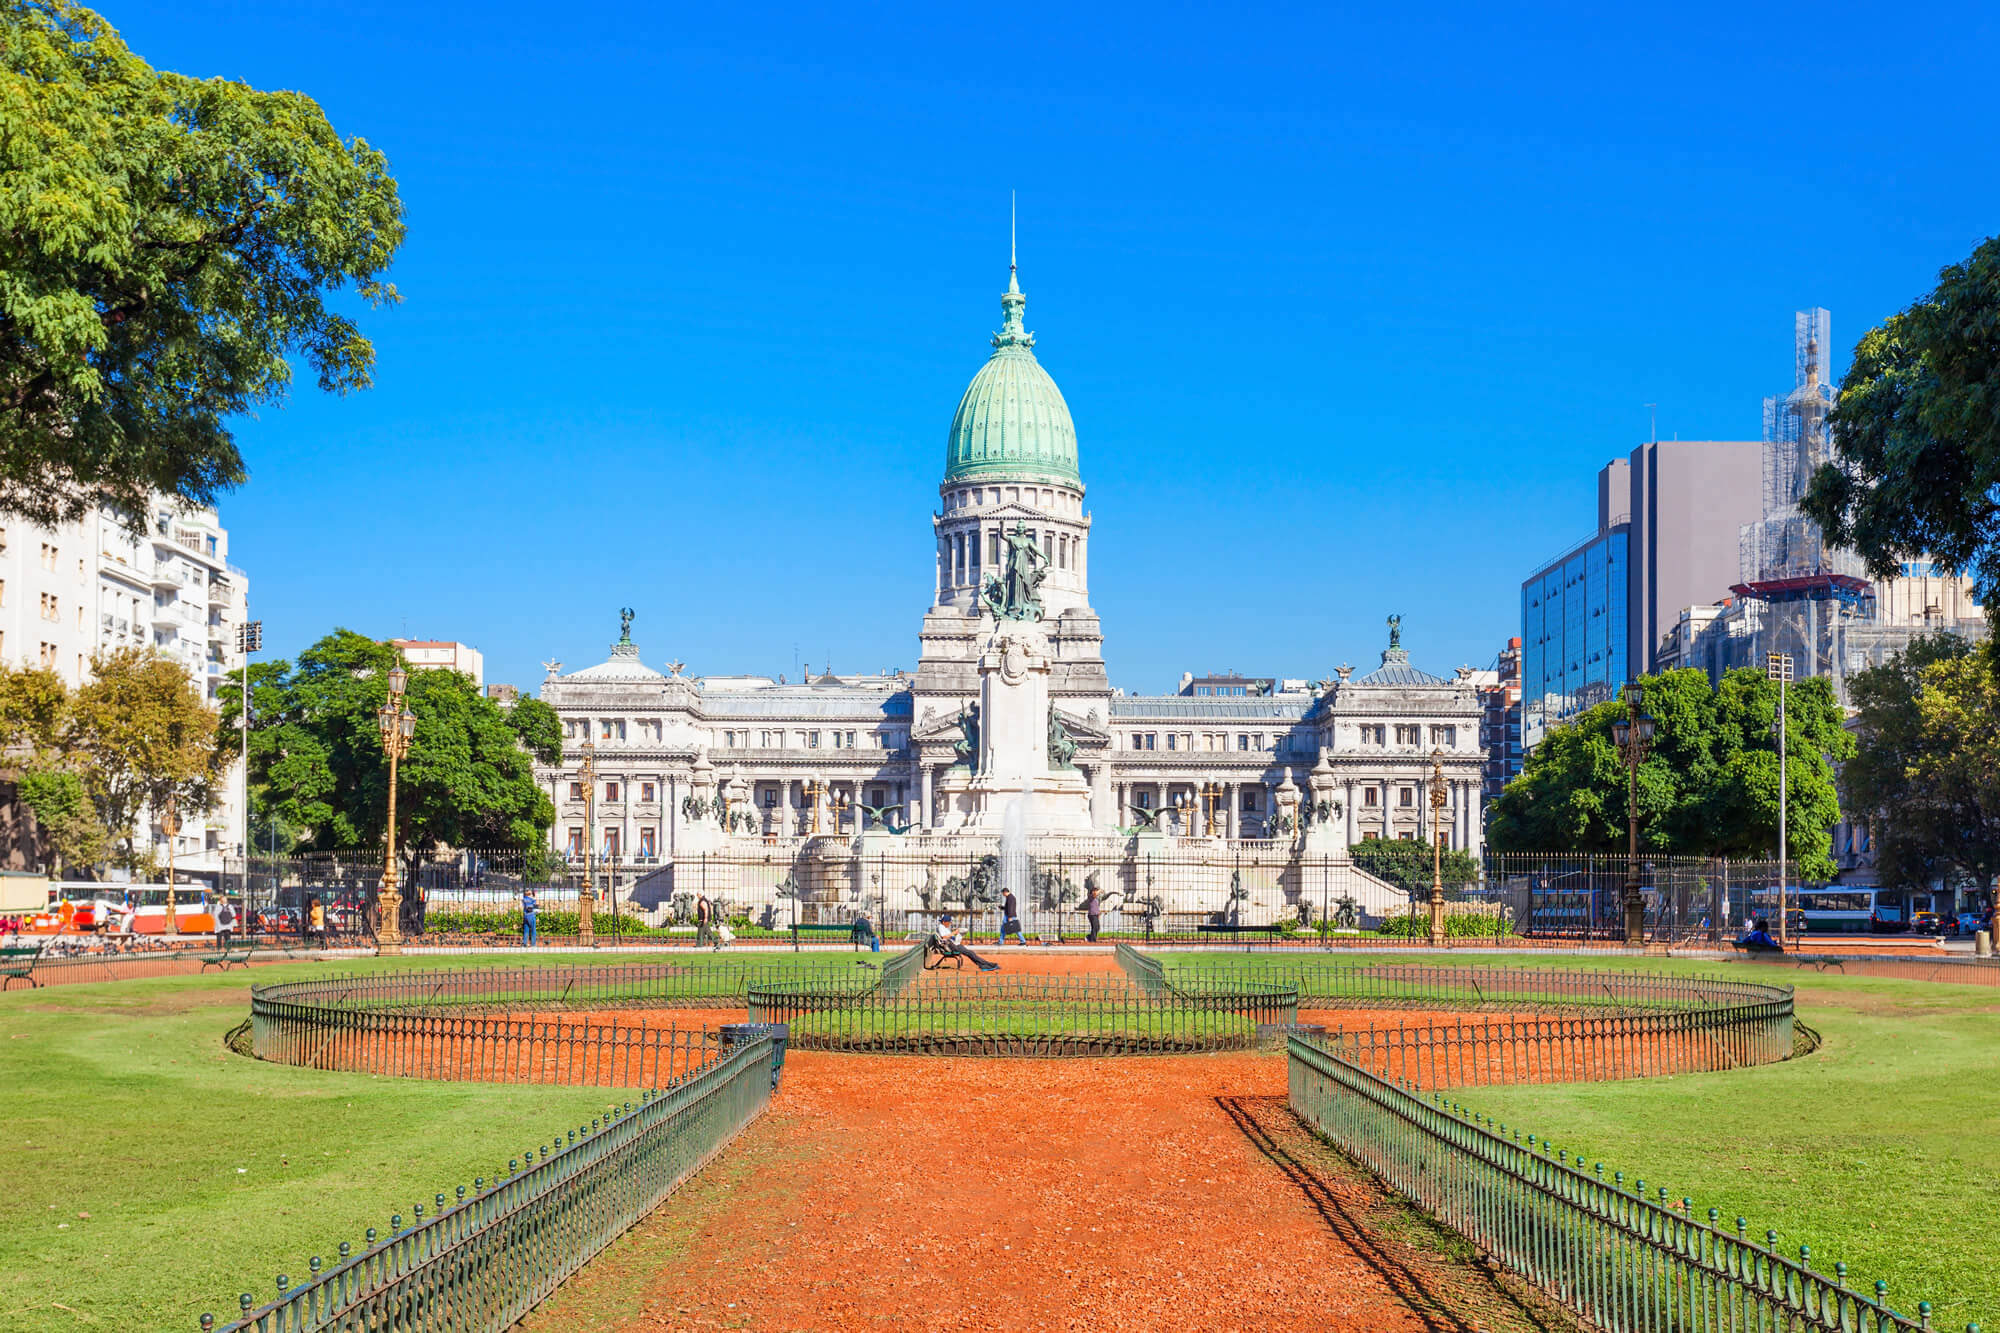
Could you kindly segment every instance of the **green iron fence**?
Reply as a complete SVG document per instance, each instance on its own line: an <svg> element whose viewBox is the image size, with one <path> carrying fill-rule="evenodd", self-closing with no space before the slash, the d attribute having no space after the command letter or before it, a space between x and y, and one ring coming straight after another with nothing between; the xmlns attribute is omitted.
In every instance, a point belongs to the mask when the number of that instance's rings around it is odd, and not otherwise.
<svg viewBox="0 0 2000 1333"><path fill-rule="evenodd" d="M1075 976L924 976L892 994L885 989L859 995L799 981L754 985L748 990L751 1021L785 1023L796 1048L901 1053L1030 1056L1075 1056L1238 1049L1257 1045L1261 1028L1267 1033L1296 1022L1297 993L1285 985L1257 982L1195 994L1152 994L1122 978Z"/></svg>
<svg viewBox="0 0 2000 1333"><path fill-rule="evenodd" d="M320 978L252 987L251 1044L258 1058L310 1068L436 1079L616 1087L665 1087L701 1067L711 1053L703 1033L626 1020L615 1011L628 1008L742 1006L751 985L781 977L813 976L813 984L836 993L859 994L876 984L850 970L802 974L798 968L716 965L695 968L643 965L402 972ZM564 1011L612 1010L608 1016Z"/></svg>
<svg viewBox="0 0 2000 1333"><path fill-rule="evenodd" d="M1699 1220L1690 1200L1647 1199L1643 1180L1626 1189L1622 1172L1606 1182L1601 1164L1589 1172L1569 1154L1449 1105L1439 1093L1427 1099L1348 1060L1339 1045L1294 1034L1288 1041L1290 1105L1320 1133L1442 1222L1599 1328L1635 1333L1876 1333L1931 1328L1927 1303L1912 1317L1890 1309L1882 1282L1869 1294L1849 1288L1843 1264L1830 1276L1813 1269L1805 1246L1795 1260L1779 1251L1773 1231L1758 1245L1740 1217L1733 1233L1722 1228L1716 1209Z"/></svg>
<svg viewBox="0 0 2000 1333"><path fill-rule="evenodd" d="M1642 972L1462 964L1378 964L1274 955L1176 962L1165 974L1175 986L1253 979L1296 986L1303 1000L1329 1002L1340 1007L1406 1007L1438 1005L1461 1009L1534 1007L1548 1010L1645 1011L1674 1008L1707 1009L1748 1005L1791 1003L1792 987L1703 975L1679 976Z"/></svg>
<svg viewBox="0 0 2000 1333"><path fill-rule="evenodd" d="M1595 1017L1540 1018L1509 1015L1335 1031L1324 1042L1346 1060L1393 1082L1424 1088L1526 1083L1585 1082L1724 1070L1780 1061L1795 1054L1794 1020L1786 1003Z"/></svg>
<svg viewBox="0 0 2000 1333"><path fill-rule="evenodd" d="M359 1252L343 1240L331 1267L314 1257L305 1283L278 1275L276 1298L261 1306L250 1292L239 1297L240 1316L223 1328L261 1333L481 1333L509 1328L598 1252L659 1204L755 1118L769 1103L777 1049L767 1034L727 1049L711 1046L707 1065L546 1145L536 1145L494 1179L457 1187L452 1200L439 1193L429 1217L419 1204L409 1225L397 1214L386 1237L370 1229ZM202 1316L201 1329L217 1328L213 1315Z"/></svg>
<svg viewBox="0 0 2000 1333"><path fill-rule="evenodd" d="M900 953L883 965L880 974L879 990L884 995L893 997L902 993L912 982L921 977L926 948L925 943L918 943Z"/></svg>
<svg viewBox="0 0 2000 1333"><path fill-rule="evenodd" d="M1126 977L1147 995L1159 996L1169 993L1164 965L1157 959L1143 953L1121 941L1114 944L1114 958Z"/></svg>

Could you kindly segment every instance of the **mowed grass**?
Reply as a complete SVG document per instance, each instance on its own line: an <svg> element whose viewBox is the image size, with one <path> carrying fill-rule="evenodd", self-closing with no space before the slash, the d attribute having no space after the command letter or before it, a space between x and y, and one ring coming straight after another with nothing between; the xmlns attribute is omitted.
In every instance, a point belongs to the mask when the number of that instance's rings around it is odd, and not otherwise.
<svg viewBox="0 0 2000 1333"><path fill-rule="evenodd" d="M1814 1266L1830 1274L1836 1261L1847 1263L1850 1284L1865 1290L1884 1279L1893 1306L1909 1315L1929 1299L1936 1328L2000 1327L2000 1270L1992 1263L1993 1201L2000 1193L1993 1149L2000 1131L2000 993L1981 987L1807 975L1797 979L1799 1015L1822 1033L1826 1044L1813 1056L1757 1069L1612 1083L1465 1089L1454 1099L1593 1162L1643 1180L1651 1196L1665 1185L1671 1199L1692 1198L1698 1217L1716 1207L1729 1230L1743 1216L1754 1239L1774 1228L1789 1257L1808 1244Z"/></svg>
<svg viewBox="0 0 2000 1333"><path fill-rule="evenodd" d="M1792 1258L1807 1244L1815 1267L1831 1275L1835 1262L1847 1263L1849 1283L1864 1291L1885 1280L1892 1306L1909 1315L1928 1299L1937 1329L2000 1328L2000 1270L1991 1263L1992 1210L2000 1185L1994 1146L2000 1137L2000 989L1823 974L1785 966L1663 958L1547 954L1462 959L1468 965L1648 972L1795 986L1798 1017L1822 1032L1824 1047L1804 1059L1725 1073L1588 1084L1469 1088L1450 1094L1453 1100L1518 1130L1645 1184L1650 1197L1665 1185L1671 1199L1692 1198L1698 1217L1714 1206L1728 1230L1743 1216L1754 1240L1775 1229L1780 1247ZM1314 965L1306 957L1235 955L1249 977ZM1453 960L1420 953L1348 959L1337 954L1320 965L1336 967L1382 962L1445 965ZM1209 952L1168 956L1167 965L1219 966L1230 956Z"/></svg>
<svg viewBox="0 0 2000 1333"><path fill-rule="evenodd" d="M247 1016L249 984L346 972L589 961L575 954L441 959L425 957L293 964L220 974L9 991L0 998L0 1171L0 1330L194 1329L203 1310L232 1316L239 1291L270 1299L280 1271L300 1281L313 1254L331 1259L341 1239L359 1244L370 1225L386 1231L392 1212L413 1218L412 1205L504 1170L506 1161L603 1111L615 1099L611 1090L439 1083L293 1069L233 1055L222 1045L226 1031ZM675 959L696 968L730 960Z"/></svg>

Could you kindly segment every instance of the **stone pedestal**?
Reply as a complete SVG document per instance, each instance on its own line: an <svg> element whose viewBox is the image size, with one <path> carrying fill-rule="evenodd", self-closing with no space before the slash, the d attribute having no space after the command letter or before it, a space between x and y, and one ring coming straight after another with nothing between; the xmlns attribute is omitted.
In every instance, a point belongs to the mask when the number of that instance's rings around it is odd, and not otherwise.
<svg viewBox="0 0 2000 1333"><path fill-rule="evenodd" d="M1009 805L1021 801L1020 831L1030 833L1091 831L1090 785L1074 767L1052 767L1049 745L1052 730L1048 686L1052 658L1047 637L1038 624L1016 620L1000 620L979 656L980 696L976 767L949 769L937 783L942 811L938 826L945 831L1005 832Z"/></svg>

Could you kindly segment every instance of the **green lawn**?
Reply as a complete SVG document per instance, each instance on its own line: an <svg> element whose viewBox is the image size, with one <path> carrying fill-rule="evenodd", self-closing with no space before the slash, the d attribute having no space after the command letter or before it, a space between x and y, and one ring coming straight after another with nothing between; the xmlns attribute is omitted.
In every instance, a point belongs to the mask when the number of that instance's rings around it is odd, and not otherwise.
<svg viewBox="0 0 2000 1333"><path fill-rule="evenodd" d="M1594 1162L1695 1202L1698 1215L1715 1206L1729 1227L1742 1215L1755 1237L1774 1227L1787 1253L1809 1244L1815 1266L1830 1273L1836 1260L1848 1264L1850 1283L1865 1288L1885 1279L1894 1306L1911 1314L1920 1299L1933 1302L1935 1327L1956 1330L1973 1320L2000 1329L2000 1274L1989 1254L1993 1202L2000 1189L1993 1158L2000 1112L2000 993L1981 988L1807 975L1797 979L1799 1015L1822 1032L1826 1045L1812 1057L1751 1070L1615 1083L1470 1089L1456 1099Z"/></svg>
<svg viewBox="0 0 2000 1333"><path fill-rule="evenodd" d="M514 958L399 959L297 964L201 976L10 991L0 998L0 1125L4 1125L5 1190L0 1192L0 1330L195 1329L200 1312L234 1313L236 1292L273 1295L275 1273L303 1277L310 1255L332 1256L340 1239L359 1243L367 1226L387 1228L389 1217L505 1167L507 1160L600 1112L614 1097L605 1090L434 1083L300 1070L246 1059L224 1050L223 1034L247 1015L249 983L383 969L523 963ZM729 963L726 958L682 960L692 967ZM577 961L575 955L534 959L543 965Z"/></svg>

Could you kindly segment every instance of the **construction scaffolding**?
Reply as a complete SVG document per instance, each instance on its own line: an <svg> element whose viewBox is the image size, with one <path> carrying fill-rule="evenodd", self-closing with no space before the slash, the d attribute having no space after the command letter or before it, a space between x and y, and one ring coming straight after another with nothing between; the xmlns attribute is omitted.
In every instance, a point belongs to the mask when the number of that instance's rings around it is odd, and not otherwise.
<svg viewBox="0 0 2000 1333"><path fill-rule="evenodd" d="M1799 508L1814 473L1833 458L1827 420L1835 399L1829 365L1832 324L1826 308L1795 312L1794 386L1788 395L1764 398L1763 516L1739 531L1740 582L1731 588L1737 602L1708 623L1687 627L1686 665L1702 657L1713 672L1740 666L1762 666L1769 653L1791 655L1801 676L1827 676L1844 703L1848 675L1884 661L1918 634L1941 631L1978 635L1985 629L1967 581L1922 561L1905 564L1898 578L1872 580L1857 553L1830 545L1819 528Z"/></svg>

